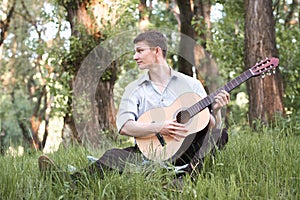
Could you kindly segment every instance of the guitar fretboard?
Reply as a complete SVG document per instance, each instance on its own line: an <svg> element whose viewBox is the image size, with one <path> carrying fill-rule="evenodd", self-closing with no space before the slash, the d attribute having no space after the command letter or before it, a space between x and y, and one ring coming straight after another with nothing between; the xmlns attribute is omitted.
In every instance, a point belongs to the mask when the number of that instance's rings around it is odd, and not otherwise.
<svg viewBox="0 0 300 200"><path fill-rule="evenodd" d="M190 117L192 117L196 115L196 114L200 112L215 101L214 98L221 90L225 90L225 91L229 92L243 83L253 76L250 70L244 71L241 75L235 78L226 84L222 87L217 90L213 93L204 98L200 101L196 103L187 109L188 113L189 111Z"/></svg>

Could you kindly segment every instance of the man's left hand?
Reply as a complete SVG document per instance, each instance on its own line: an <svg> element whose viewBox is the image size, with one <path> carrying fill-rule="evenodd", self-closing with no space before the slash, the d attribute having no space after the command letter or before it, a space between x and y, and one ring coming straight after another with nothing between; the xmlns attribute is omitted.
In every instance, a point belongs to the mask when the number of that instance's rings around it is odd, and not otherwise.
<svg viewBox="0 0 300 200"><path fill-rule="evenodd" d="M218 93L215 97L215 104L213 106L213 111L216 112L229 103L230 99L230 97L229 93L224 90L222 90L222 91Z"/></svg>

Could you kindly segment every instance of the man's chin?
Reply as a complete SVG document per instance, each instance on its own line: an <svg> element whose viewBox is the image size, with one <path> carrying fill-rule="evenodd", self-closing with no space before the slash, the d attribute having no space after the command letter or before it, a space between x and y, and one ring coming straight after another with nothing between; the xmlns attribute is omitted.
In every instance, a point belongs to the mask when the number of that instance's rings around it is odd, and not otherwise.
<svg viewBox="0 0 300 200"><path fill-rule="evenodd" d="M149 65L138 65L138 66L140 70L149 69Z"/></svg>

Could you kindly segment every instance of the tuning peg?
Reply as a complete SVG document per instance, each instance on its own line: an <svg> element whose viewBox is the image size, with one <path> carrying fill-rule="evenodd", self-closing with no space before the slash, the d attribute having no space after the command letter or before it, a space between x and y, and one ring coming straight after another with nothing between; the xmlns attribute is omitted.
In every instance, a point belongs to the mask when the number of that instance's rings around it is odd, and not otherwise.
<svg viewBox="0 0 300 200"><path fill-rule="evenodd" d="M265 73L262 73L261 76L262 79L266 78L265 77Z"/></svg>
<svg viewBox="0 0 300 200"><path fill-rule="evenodd" d="M274 69L276 68L272 69L272 73L275 74L276 73L276 69Z"/></svg>
<svg viewBox="0 0 300 200"><path fill-rule="evenodd" d="M272 73L269 69L266 73L266 75L271 76L272 74Z"/></svg>

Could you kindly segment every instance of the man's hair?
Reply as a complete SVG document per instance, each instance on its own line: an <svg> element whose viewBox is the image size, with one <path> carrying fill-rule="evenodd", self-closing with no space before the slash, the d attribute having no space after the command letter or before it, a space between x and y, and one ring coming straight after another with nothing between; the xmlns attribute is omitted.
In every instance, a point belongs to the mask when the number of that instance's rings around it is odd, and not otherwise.
<svg viewBox="0 0 300 200"><path fill-rule="evenodd" d="M163 57L166 58L167 50L167 41L164 35L160 32L152 30L153 31L149 31L141 33L134 39L133 43L135 44L139 42L145 42L151 47L160 47L163 53Z"/></svg>

